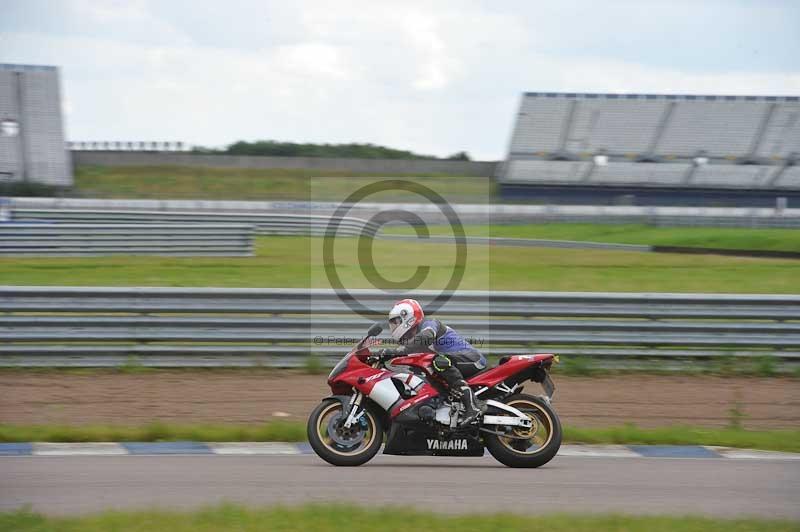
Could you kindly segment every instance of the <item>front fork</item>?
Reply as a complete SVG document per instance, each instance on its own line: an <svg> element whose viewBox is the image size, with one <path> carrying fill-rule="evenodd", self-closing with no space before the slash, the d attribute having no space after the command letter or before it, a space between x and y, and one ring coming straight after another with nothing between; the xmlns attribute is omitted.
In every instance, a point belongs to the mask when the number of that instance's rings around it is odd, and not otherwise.
<svg viewBox="0 0 800 532"><path fill-rule="evenodd" d="M349 428L363 416L364 410L360 407L363 399L363 395L360 391L356 391L352 396L348 406L348 414L344 424L344 428Z"/></svg>
<svg viewBox="0 0 800 532"><path fill-rule="evenodd" d="M344 424L344 428L349 428L361 418L364 414L364 409L360 407L364 396L358 389L354 389L355 393L351 397L348 407L348 414ZM371 364L371 367L376 368L380 366L381 362L377 360Z"/></svg>

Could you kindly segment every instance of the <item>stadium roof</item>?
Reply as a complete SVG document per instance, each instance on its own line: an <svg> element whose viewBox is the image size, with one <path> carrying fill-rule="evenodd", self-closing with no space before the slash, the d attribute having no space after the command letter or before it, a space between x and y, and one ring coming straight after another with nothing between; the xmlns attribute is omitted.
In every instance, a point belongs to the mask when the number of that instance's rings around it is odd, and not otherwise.
<svg viewBox="0 0 800 532"><path fill-rule="evenodd" d="M617 93L583 93L561 92L526 92L523 96L530 97L556 98L597 99L649 100L693 101L697 100L706 101L749 101L772 102L795 102L800 101L800 96L764 96L742 95L695 95L673 94L639 94Z"/></svg>
<svg viewBox="0 0 800 532"><path fill-rule="evenodd" d="M12 64L6 63L0 63L0 71L30 72L54 71L58 70L56 66L40 65Z"/></svg>

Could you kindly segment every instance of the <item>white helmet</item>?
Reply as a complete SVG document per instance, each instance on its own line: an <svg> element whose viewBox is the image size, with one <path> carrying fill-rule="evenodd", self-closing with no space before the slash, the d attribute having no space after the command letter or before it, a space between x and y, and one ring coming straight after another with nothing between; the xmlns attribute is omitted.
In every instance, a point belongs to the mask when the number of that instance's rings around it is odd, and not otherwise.
<svg viewBox="0 0 800 532"><path fill-rule="evenodd" d="M392 337L399 342L407 332L424 320L424 313L419 303L413 299L403 299L395 304L389 312L389 325Z"/></svg>

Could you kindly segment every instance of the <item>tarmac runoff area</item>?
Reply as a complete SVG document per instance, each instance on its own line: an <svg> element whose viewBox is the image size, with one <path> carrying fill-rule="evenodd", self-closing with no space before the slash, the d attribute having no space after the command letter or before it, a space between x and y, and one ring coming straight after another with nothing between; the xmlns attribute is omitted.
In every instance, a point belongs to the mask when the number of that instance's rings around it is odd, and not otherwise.
<svg viewBox="0 0 800 532"><path fill-rule="evenodd" d="M248 505L297 504L313 502L347 502L370 506L411 505L418 509L455 513L489 513L506 511L524 514L563 512L613 512L633 514L696 514L722 517L751 516L800 519L800 454L695 446L606 446L564 445L555 460L538 469L510 469L490 457L474 458L379 456L360 468L334 468L313 455L306 444L276 443L225 443L167 442L163 443L1 444L0 452L0 512L30 505L34 510L52 514L76 514L111 509L129 509L153 507L192 508L228 500Z"/></svg>

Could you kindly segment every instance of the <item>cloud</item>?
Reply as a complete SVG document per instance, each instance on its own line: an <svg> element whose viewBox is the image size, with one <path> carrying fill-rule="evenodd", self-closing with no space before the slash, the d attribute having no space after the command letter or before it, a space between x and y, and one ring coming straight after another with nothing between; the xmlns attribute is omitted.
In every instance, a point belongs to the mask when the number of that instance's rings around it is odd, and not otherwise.
<svg viewBox="0 0 800 532"><path fill-rule="evenodd" d="M527 90L736 94L800 94L800 68L782 58L786 50L800 54L796 32L785 33L779 19L797 12L791 4L769 3L760 10L765 20L776 22L770 30L748 28L733 36L728 32L744 14L752 14L751 3L708 4L694 9L695 19L717 14L720 27L706 24L703 38L713 44L693 54L702 24L680 22L687 10L653 2L647 11L630 2L616 2L601 12L587 2L548 3L426 2L410 0L402 3L344 0L333 10L328 2L269 3L234 0L225 3L197 0L190 11L175 3L140 0L116 3L68 0L47 11L48 2L13 0L10 15L0 22L0 61L61 65L64 93L70 112L67 119L68 138L75 140L177 140L206 145L223 145L239 139L267 138L319 142L374 142L443 156L463 149L480 158L493 159L503 157L520 93ZM727 48L750 49L756 46L773 60L756 62L746 54L730 57Z"/></svg>

